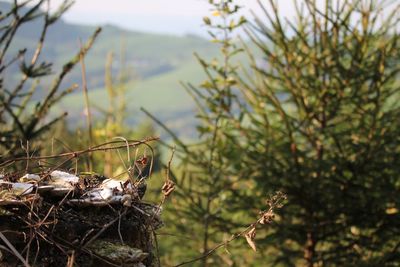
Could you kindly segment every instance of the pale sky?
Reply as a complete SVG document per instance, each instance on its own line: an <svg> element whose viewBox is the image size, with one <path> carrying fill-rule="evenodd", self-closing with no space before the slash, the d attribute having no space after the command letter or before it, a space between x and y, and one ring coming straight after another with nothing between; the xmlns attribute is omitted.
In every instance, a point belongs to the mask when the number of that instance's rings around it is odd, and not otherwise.
<svg viewBox="0 0 400 267"><path fill-rule="evenodd" d="M113 24L128 29L149 32L173 34L183 35L188 33L192 33L207 36L207 29L203 24L202 18L211 14L211 6L208 0L76 0L72 8L62 17L67 21L74 23L96 25ZM293 20L295 12L293 1L304 2L303 0L278 0L280 16L283 16ZM239 5L245 7L240 11L251 19L249 9L258 14L262 13L257 0L235 0L234 2ZM59 5L64 0L50 0L52 7ZM318 6L322 9L326 0L316 0ZM259 0L267 6L268 6L268 0ZM334 0L334 3L338 1L341 2L348 0ZM395 3L400 0L396 0Z"/></svg>
<svg viewBox="0 0 400 267"><path fill-rule="evenodd" d="M70 22L96 25L101 24L109 23L130 29L151 32L177 34L195 33L202 35L206 35L206 29L202 25L202 17L210 14L211 5L205 0L76 0L71 9L64 15L64 19ZM236 3L245 7L242 11L248 14L248 10L259 10L257 0L237 0ZM289 16L293 15L293 8L290 6L282 6L282 11L284 15ZM62 2L62 0L52 0L52 6L56 5ZM287 4L292 3L292 0L281 1Z"/></svg>

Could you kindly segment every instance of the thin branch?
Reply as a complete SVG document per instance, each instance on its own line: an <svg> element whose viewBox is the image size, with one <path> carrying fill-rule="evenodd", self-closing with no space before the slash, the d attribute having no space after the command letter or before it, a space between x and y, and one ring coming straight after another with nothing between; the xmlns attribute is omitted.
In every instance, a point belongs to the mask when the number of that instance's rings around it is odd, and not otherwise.
<svg viewBox="0 0 400 267"><path fill-rule="evenodd" d="M81 155L97 151L105 151L125 148L128 146L124 143L123 145L111 146L109 145L115 144L122 143L122 141L112 141L98 145L94 147L83 150L58 154L55 155L45 156L30 157L29 160L33 160L52 159L68 157L73 158L78 157ZM129 140L129 147L134 147L142 144L150 146L146 143L159 140L159 137L151 137L141 141L133 140ZM17 158L11 159L1 163L0 162L0 167L5 167L5 166L16 162L28 160L28 157L21 157Z"/></svg>

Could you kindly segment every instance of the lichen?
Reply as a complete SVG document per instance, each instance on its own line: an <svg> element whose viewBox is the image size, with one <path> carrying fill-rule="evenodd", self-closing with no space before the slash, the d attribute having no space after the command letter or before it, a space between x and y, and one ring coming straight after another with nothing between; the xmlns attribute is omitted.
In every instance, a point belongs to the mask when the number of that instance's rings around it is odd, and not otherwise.
<svg viewBox="0 0 400 267"><path fill-rule="evenodd" d="M114 262L117 262L126 266L141 266L136 264L138 264L148 257L148 253L144 252L140 249L131 247L131 246L111 242L102 240L98 240L94 242L88 247L97 254Z"/></svg>

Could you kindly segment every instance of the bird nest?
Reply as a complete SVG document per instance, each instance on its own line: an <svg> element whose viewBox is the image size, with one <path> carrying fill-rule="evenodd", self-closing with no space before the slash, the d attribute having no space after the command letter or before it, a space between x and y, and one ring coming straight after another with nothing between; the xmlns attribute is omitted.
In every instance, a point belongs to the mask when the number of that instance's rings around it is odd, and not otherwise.
<svg viewBox="0 0 400 267"><path fill-rule="evenodd" d="M7 168L24 158L7 161L0 164L3 169L4 174L0 176L0 266L14 266L18 265L33 266L132 266L140 267L153 266L155 262L153 235L154 231L162 226L162 222L160 218L161 206L141 201L145 191L145 185L146 176L137 174L135 178L127 174L125 178L117 179L109 178L92 173L80 172L70 172L57 168L48 169L33 173L4 172ZM78 157L85 153L101 150L117 149L121 147L113 142L104 145L62 156L70 159ZM145 144L150 140L126 142L127 146L135 147ZM36 159L31 157L31 161Z"/></svg>

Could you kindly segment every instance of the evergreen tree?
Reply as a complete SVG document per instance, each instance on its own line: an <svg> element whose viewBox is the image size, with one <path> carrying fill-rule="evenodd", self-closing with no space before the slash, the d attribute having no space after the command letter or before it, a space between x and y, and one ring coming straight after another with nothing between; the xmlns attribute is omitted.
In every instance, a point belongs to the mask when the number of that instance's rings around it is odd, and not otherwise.
<svg viewBox="0 0 400 267"><path fill-rule="evenodd" d="M227 35L214 35L215 41L222 44L223 57L210 62L198 58L209 79L198 87L187 85L199 107L198 128L201 144L189 145L177 140L182 158L183 178L177 178L179 199L183 204L176 208L176 226L179 232L191 231L194 237L189 241L203 254L218 240L223 240L223 233L232 233L249 218L243 214L256 216L257 208L263 205L264 196L280 189L288 195L288 202L271 228L257 239L262 248L257 261L252 260L254 265L307 266L397 266L400 259L400 201L399 156L400 146L399 74L400 44L398 22L400 18L399 6L392 1L379 0L349 1L325 1L324 6L318 6L315 0L293 1L296 11L296 20L286 20L281 17L276 1L270 0L266 6L259 4L265 15L257 17L245 27L251 42L242 42L249 60L240 67L231 58L240 51ZM249 266L248 254L234 253L224 254L202 261L202 265L226 263ZM228 17L237 11L233 1L209 1L217 7L218 15ZM214 18L205 18L205 23L228 34L238 24L233 20L224 26L214 24Z"/></svg>

